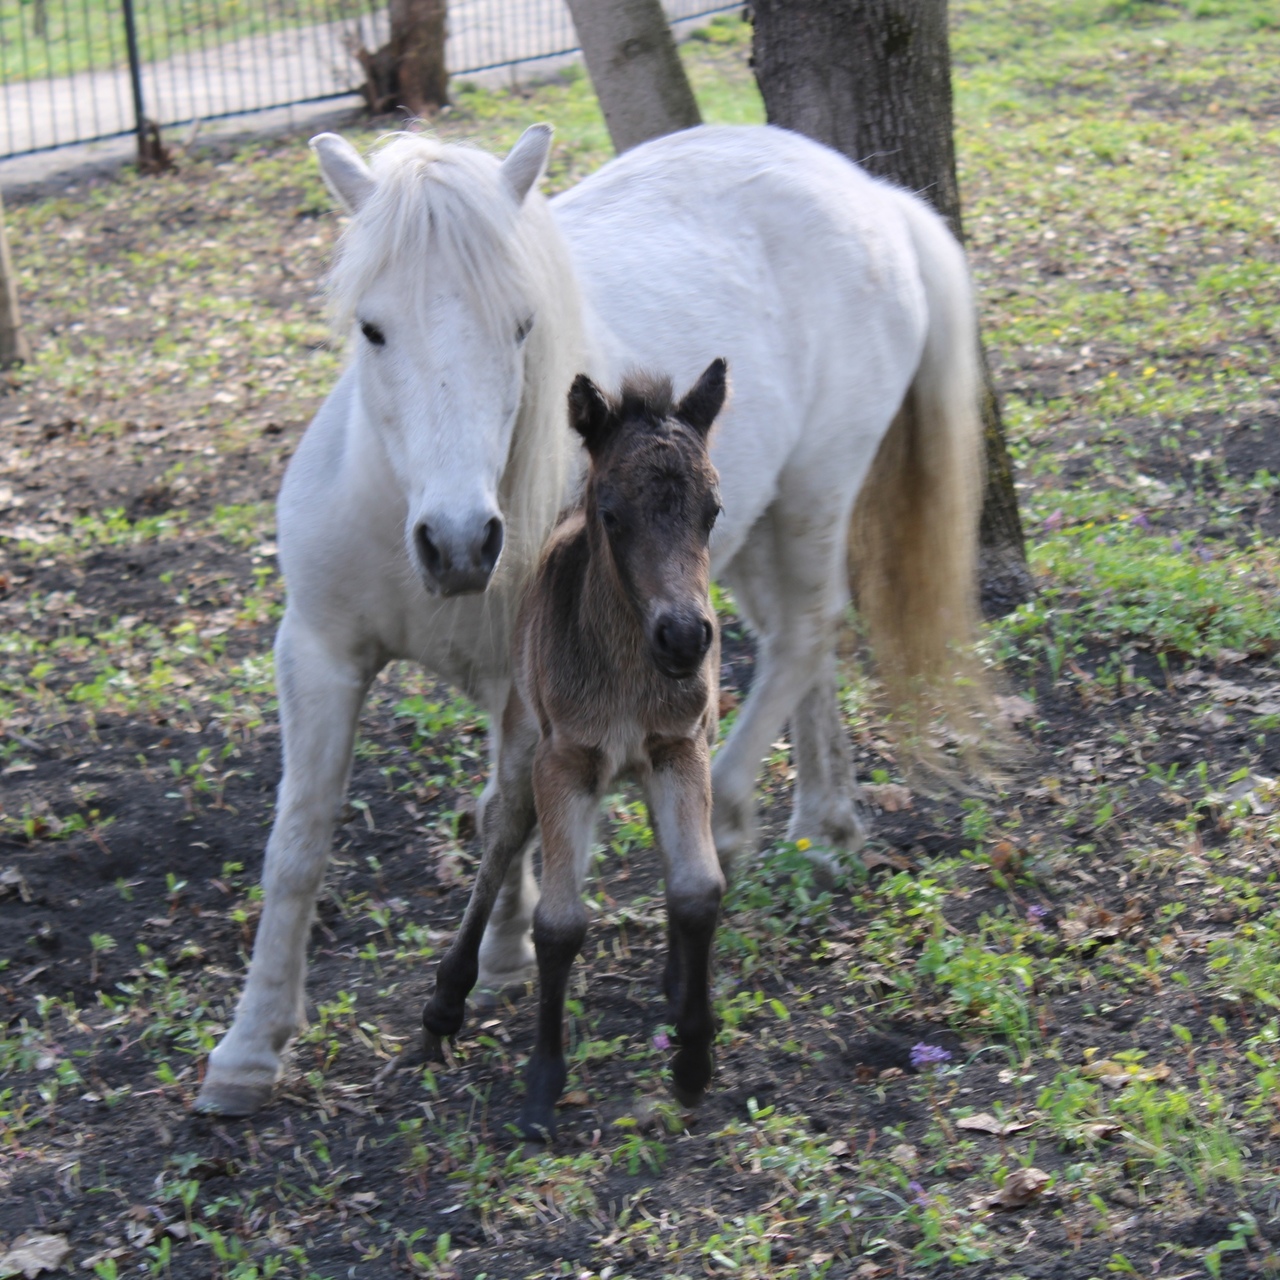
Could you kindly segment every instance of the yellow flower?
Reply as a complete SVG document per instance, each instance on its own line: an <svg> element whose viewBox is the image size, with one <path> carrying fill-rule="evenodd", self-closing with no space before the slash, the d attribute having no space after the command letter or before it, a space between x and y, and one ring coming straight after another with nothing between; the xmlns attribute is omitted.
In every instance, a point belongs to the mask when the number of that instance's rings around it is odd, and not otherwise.
<svg viewBox="0 0 1280 1280"><path fill-rule="evenodd" d="M1143 370L1143 377L1148 378L1152 377L1156 371L1154 367L1148 367Z"/></svg>
<svg viewBox="0 0 1280 1280"><path fill-rule="evenodd" d="M812 841L807 838L801 838L796 841L796 848L802 852L806 851L812 847Z"/></svg>

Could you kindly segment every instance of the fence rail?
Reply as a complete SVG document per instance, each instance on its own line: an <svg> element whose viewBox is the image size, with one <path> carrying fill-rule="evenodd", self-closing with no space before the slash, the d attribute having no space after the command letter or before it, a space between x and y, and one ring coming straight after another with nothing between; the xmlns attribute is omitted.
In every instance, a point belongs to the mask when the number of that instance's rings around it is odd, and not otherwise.
<svg viewBox="0 0 1280 1280"><path fill-rule="evenodd" d="M389 35L385 0L0 0L0 158L133 133L143 134L144 120L167 126L343 97L358 91L363 76L351 49L380 47ZM522 66L577 52L576 34L564 0L450 0L446 61L454 77ZM669 20L680 22L741 6L712 0L663 0Z"/></svg>

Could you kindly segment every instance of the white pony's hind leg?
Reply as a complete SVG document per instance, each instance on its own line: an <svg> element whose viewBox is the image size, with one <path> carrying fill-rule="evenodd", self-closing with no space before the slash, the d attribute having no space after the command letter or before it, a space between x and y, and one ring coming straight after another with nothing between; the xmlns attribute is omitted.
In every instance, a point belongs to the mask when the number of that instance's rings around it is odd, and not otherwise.
<svg viewBox="0 0 1280 1280"><path fill-rule="evenodd" d="M284 771L263 873L264 900L247 981L231 1029L212 1053L196 1107L201 1111L231 1115L251 1115L267 1101L281 1072L282 1053L288 1041L305 1023L305 952L315 900L325 871L335 821L347 781L356 726L371 676L352 662L335 658L315 635L286 614L276 645Z"/></svg>
<svg viewBox="0 0 1280 1280"><path fill-rule="evenodd" d="M533 857L537 840L530 840L520 855L512 859L507 875L496 899L481 944L479 954L479 973L473 1003L480 1007L492 1000L493 996L536 977L536 958L532 938L532 920L539 898L539 888L533 872ZM484 814L497 792L503 740L503 722L510 681L492 684L485 692L485 703L490 709L490 776L477 808L477 830L483 836L485 829Z"/></svg>
<svg viewBox="0 0 1280 1280"><path fill-rule="evenodd" d="M832 645L842 596L836 586L844 564L845 540L836 532L842 527L838 510L823 518L821 496L810 501L801 537L778 528L784 518L777 505L763 515L724 574L757 635L756 672L751 689L728 738L715 757L712 769L714 802L713 829L717 851L726 871L741 852L753 849L756 838L754 792L760 766L772 740L822 674L824 656Z"/></svg>
<svg viewBox="0 0 1280 1280"><path fill-rule="evenodd" d="M851 749L840 708L835 653L831 645L823 655L820 677L805 695L791 718L791 737L796 769L792 814L788 829L788 840L809 839L818 862L829 863L821 851L833 848L855 853L865 842L867 831L858 808L858 790Z"/></svg>
<svg viewBox="0 0 1280 1280"><path fill-rule="evenodd" d="M495 902L494 908L480 946L477 991L497 993L522 985L537 976L536 956L532 939L532 920L539 898L539 887L533 872L533 855L537 839L530 841L520 856L512 859L507 876ZM483 997L478 995L475 1002L484 1003Z"/></svg>

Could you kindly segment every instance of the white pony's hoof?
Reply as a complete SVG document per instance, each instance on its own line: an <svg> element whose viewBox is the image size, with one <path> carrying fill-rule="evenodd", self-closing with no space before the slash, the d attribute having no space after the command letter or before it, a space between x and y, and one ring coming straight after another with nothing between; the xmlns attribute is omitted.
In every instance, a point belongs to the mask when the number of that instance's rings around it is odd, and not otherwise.
<svg viewBox="0 0 1280 1280"><path fill-rule="evenodd" d="M231 1117L247 1117L255 1114L269 1102L274 1090L274 1083L255 1082L243 1083L207 1077L194 1104L194 1110L198 1113Z"/></svg>
<svg viewBox="0 0 1280 1280"><path fill-rule="evenodd" d="M507 1000L523 995L529 983L536 982L538 976L536 960L517 968L498 973L482 972L468 998L472 1008L478 1012L490 1012L500 1007Z"/></svg>

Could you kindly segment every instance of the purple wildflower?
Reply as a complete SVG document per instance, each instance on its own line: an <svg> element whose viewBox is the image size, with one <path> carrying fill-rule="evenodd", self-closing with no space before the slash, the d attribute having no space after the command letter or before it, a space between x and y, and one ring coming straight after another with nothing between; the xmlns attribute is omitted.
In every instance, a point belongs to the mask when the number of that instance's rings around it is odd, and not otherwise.
<svg viewBox="0 0 1280 1280"><path fill-rule="evenodd" d="M1175 553L1181 553L1184 548L1183 544L1180 538L1175 535L1171 540L1170 546L1172 551Z"/></svg>
<svg viewBox="0 0 1280 1280"><path fill-rule="evenodd" d="M1203 562L1210 562L1213 558L1211 551L1207 548L1203 546L1197 547L1197 553Z"/></svg>
<svg viewBox="0 0 1280 1280"><path fill-rule="evenodd" d="M912 1179L908 1184L908 1189L911 1193L915 1204L920 1207L928 1207L930 1203L930 1199L921 1183Z"/></svg>
<svg viewBox="0 0 1280 1280"><path fill-rule="evenodd" d="M1043 528L1048 531L1055 531L1060 528L1063 522L1063 516L1061 510L1056 510L1043 520Z"/></svg>
<svg viewBox="0 0 1280 1280"><path fill-rule="evenodd" d="M669 1036L664 1032L659 1031L652 1038L652 1042L655 1048L659 1050L666 1050L670 1048L671 1042Z"/></svg>
<svg viewBox="0 0 1280 1280"><path fill-rule="evenodd" d="M918 1072L928 1068L936 1070L950 1060L952 1056L950 1052L941 1047L921 1042L912 1047L910 1054L911 1067Z"/></svg>
<svg viewBox="0 0 1280 1280"><path fill-rule="evenodd" d="M1026 913L1028 922L1034 925L1040 924L1048 914L1047 909L1039 904L1032 904L1027 907Z"/></svg>
<svg viewBox="0 0 1280 1280"><path fill-rule="evenodd" d="M1144 512L1140 512L1133 517L1132 523L1137 526L1145 530L1151 529L1151 522Z"/></svg>

